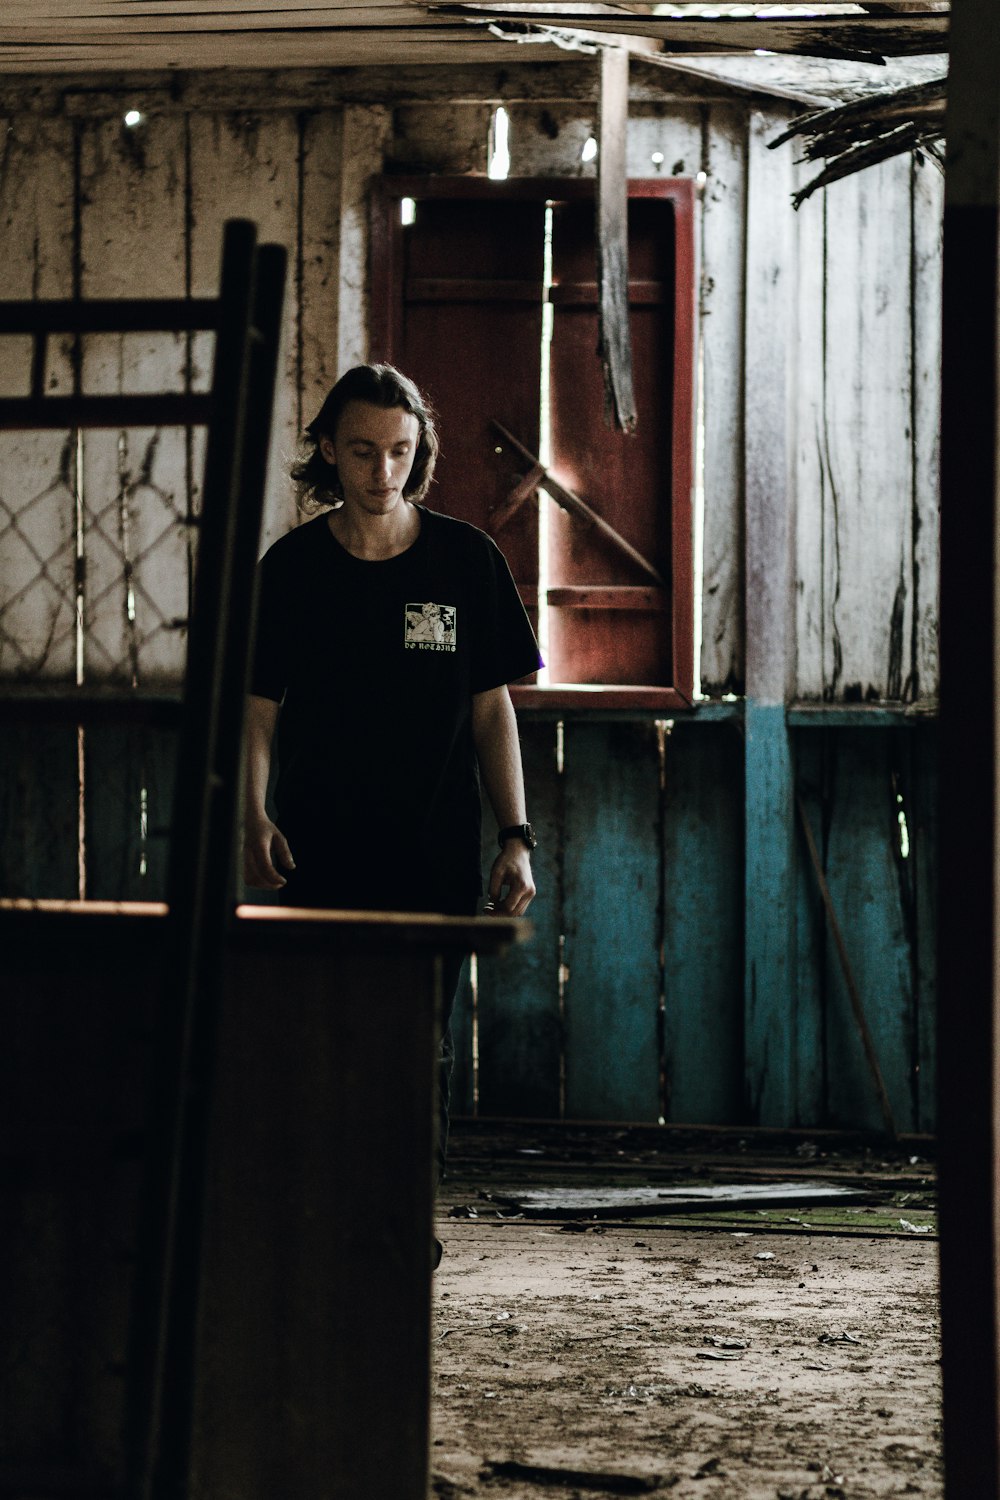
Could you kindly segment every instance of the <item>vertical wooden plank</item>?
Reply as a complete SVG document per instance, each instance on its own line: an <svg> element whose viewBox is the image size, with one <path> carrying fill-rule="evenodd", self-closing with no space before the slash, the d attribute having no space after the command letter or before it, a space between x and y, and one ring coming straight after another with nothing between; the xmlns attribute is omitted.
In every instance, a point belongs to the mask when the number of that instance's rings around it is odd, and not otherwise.
<svg viewBox="0 0 1000 1500"><path fill-rule="evenodd" d="M71 483L71 447L69 433L0 433L0 675L73 679L75 658L74 504ZM4 269L4 297L23 299L69 297L73 290L73 140L70 122L27 111L16 117L0 119L4 148L0 187L0 255ZM62 379L57 341L53 341L48 382Z"/></svg>
<svg viewBox="0 0 1000 1500"><path fill-rule="evenodd" d="M831 814L826 877L898 1129L915 1129L911 1070L914 1030L911 954L906 907L910 904L910 867L902 868L897 808L891 775L895 732L875 729L839 729L833 732L837 755L831 781ZM827 1033L829 1121L832 1125L879 1130L883 1125L878 1097L852 1013L841 964L834 945L827 944Z"/></svg>
<svg viewBox="0 0 1000 1500"><path fill-rule="evenodd" d="M513 102L506 106L509 120L510 177L555 175L592 177L596 175L596 160L592 157L583 161L585 143L595 134L596 111L578 103L553 102L544 104Z"/></svg>
<svg viewBox="0 0 1000 1500"><path fill-rule="evenodd" d="M941 303L941 262L944 179L937 165L920 157L912 158L912 292L913 494L914 698L937 699L939 685L938 644L939 507L940 503Z"/></svg>
<svg viewBox="0 0 1000 1500"><path fill-rule="evenodd" d="M909 223L910 172L908 160L900 158L871 168L828 188L825 332L826 419L830 448L828 462L835 576L826 602L833 645L825 693L836 700L899 699L911 690L912 504L910 283L897 226Z"/></svg>
<svg viewBox="0 0 1000 1500"><path fill-rule="evenodd" d="M85 551L87 564L85 670L88 680L179 681L184 674L185 633L174 622L186 620L188 609L188 544L184 521L189 506L185 489L185 434L177 428L97 430L84 434L83 495L86 517ZM184 296L185 286L184 122L180 116L151 116L133 130L119 118L82 122L80 148L81 291L84 297ZM94 392L183 390L186 348L184 336L148 333L92 337L83 342L83 389Z"/></svg>
<svg viewBox="0 0 1000 1500"><path fill-rule="evenodd" d="M340 373L369 358L369 202L372 178L382 172L386 150L391 134L391 111L380 105L349 105L343 110L338 287L338 368Z"/></svg>
<svg viewBox="0 0 1000 1500"><path fill-rule="evenodd" d="M652 724L572 722L565 728L565 919L567 979L566 1002L566 1116L571 1119L656 1120L660 1113L658 1023L660 922L658 917L660 854L658 845L659 775L655 735Z"/></svg>
<svg viewBox="0 0 1000 1500"><path fill-rule="evenodd" d="M746 923L745 1054L747 1096L753 1120L764 1125L791 1125L795 1115L796 1011L794 814L792 753L784 709L794 668L794 596L793 577L794 499L789 480L787 408L792 278L790 227L791 154L787 146L773 152L767 148L779 125L773 116L753 112L749 133L746 280L745 474L746 508L745 919Z"/></svg>
<svg viewBox="0 0 1000 1500"><path fill-rule="evenodd" d="M0 729L0 895L5 897L74 898L78 895L78 797L76 728L71 726L29 726L6 723Z"/></svg>
<svg viewBox="0 0 1000 1500"><path fill-rule="evenodd" d="M822 700L825 686L825 654L827 647L826 582L832 559L827 552L831 498L825 404L826 334L824 295L826 268L827 201L823 191L804 201L795 218L796 284L793 402L796 527L796 696L801 699ZM797 187L814 168L810 162L796 165Z"/></svg>
<svg viewBox="0 0 1000 1500"><path fill-rule="evenodd" d="M941 492L941 629L939 991L938 1054L940 1101L941 1291L945 1481L948 1496L993 1495L1000 1489L1000 1252L998 1042L1000 992L997 871L1000 842L998 769L999 537L997 497L1000 457L997 378L1000 338L997 269L1000 252L1000 17L990 0L956 0L951 7L943 280Z"/></svg>
<svg viewBox="0 0 1000 1500"><path fill-rule="evenodd" d="M936 1038L938 995L939 991L936 899L940 874L938 812L938 725L930 724L915 731L912 736L907 810L915 895L916 931L916 994L915 999L917 1090L917 1129L932 1132L937 1129L937 1055Z"/></svg>
<svg viewBox="0 0 1000 1500"><path fill-rule="evenodd" d="M93 899L128 900L164 900L166 893L166 866L175 774L176 732L145 726L101 725L89 728L86 737L86 827L88 896Z"/></svg>
<svg viewBox="0 0 1000 1500"><path fill-rule="evenodd" d="M560 1112L560 1059L562 1036L559 997L560 874L562 836L561 815L562 788L556 761L556 726L552 721L533 722L521 719L520 733L529 816L538 831L539 844L532 858L537 895L528 915L535 932L531 940L507 953L479 960L479 1112L483 1115L557 1119ZM489 811L484 819L484 876L488 877L495 853L495 821Z"/></svg>
<svg viewBox="0 0 1000 1500"><path fill-rule="evenodd" d="M394 110L392 137L389 149L392 170L426 173L485 175L487 170L490 123L493 110L490 104L448 101L397 106Z"/></svg>
<svg viewBox="0 0 1000 1500"><path fill-rule="evenodd" d="M702 168L702 112L698 106L630 104L627 140L627 174L629 178L694 177Z"/></svg>
<svg viewBox="0 0 1000 1500"><path fill-rule="evenodd" d="M746 110L716 105L708 114L706 180L702 201L702 248L699 318L703 357L704 448L703 465L704 509L701 675L703 693L710 696L742 691L744 682L743 549L743 470L744 286L747 125Z"/></svg>
<svg viewBox="0 0 1000 1500"><path fill-rule="evenodd" d="M302 168L300 244L300 307L299 324L300 358L295 425L297 433L312 421L339 374L337 360L338 280L340 225L340 183L342 159L342 113L325 109L308 115L302 121Z"/></svg>
<svg viewBox="0 0 1000 1500"><path fill-rule="evenodd" d="M192 115L190 137L191 202L190 259L192 296L213 296L217 294L223 225L229 217L250 217L257 223L259 242L276 242L287 247L290 265L296 265L299 241L299 119L290 111L269 111L258 116L248 113ZM293 276L285 300L261 543L262 549L286 531L296 520L294 497L287 472L288 458L297 446L297 391L299 307L298 292Z"/></svg>
<svg viewBox="0 0 1000 1500"><path fill-rule="evenodd" d="M477 1113L474 1043L475 1019L475 998L473 990L471 961L464 966L457 990L451 1024L454 1053L454 1063L451 1081L450 1109L452 1119L461 1116L470 1117Z"/></svg>
<svg viewBox="0 0 1000 1500"><path fill-rule="evenodd" d="M826 1026L825 1022L827 955L830 940L820 893L801 829L797 828L796 930L797 1056L796 1079L796 1122L807 1127L824 1126L827 1116L826 1079ZM825 795L828 731L813 728L793 735L796 787L822 860L826 842Z"/></svg>
<svg viewBox="0 0 1000 1500"><path fill-rule="evenodd" d="M605 47L600 50L600 82L598 120L598 169L596 199L596 246L598 297L598 352L604 376L605 419L608 426L631 433L637 419L632 370L632 342L630 332L628 287L629 245L626 156L628 105L629 55L624 48Z"/></svg>
<svg viewBox="0 0 1000 1500"><path fill-rule="evenodd" d="M677 724L665 742L663 837L664 883L663 943L665 1118L676 1123L705 1124L735 1123L743 1118L743 755L736 726L725 724L706 726Z"/></svg>

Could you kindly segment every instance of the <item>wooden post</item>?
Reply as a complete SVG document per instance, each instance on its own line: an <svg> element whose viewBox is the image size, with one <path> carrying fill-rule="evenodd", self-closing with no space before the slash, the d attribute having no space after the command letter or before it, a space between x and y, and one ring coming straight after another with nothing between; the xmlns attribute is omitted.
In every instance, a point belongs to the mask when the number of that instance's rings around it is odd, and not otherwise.
<svg viewBox="0 0 1000 1500"><path fill-rule="evenodd" d="M993 0L953 0L948 101L943 306L941 517L941 635L939 973L939 1113L941 1193L941 1278L945 1475L948 1500L1000 1493L1000 1444L998 1440L998 1146L997 1057L998 973L996 860L1000 844L997 828L997 658L998 306L998 182L1000 178L1000 20Z"/></svg>
<svg viewBox="0 0 1000 1500"><path fill-rule="evenodd" d="M628 211L626 150L629 92L629 53L622 47L601 48L598 137L597 210L596 240L599 313L599 349L605 380L605 414L608 425L632 432L637 420L633 387L628 292Z"/></svg>
<svg viewBox="0 0 1000 1500"><path fill-rule="evenodd" d="M781 1127L796 1123L796 1022L794 784L791 750L785 711L795 666L794 596L794 530L787 444L787 358L792 288L789 237L790 157L786 149L771 153L766 146L778 126L774 118L755 113L750 120L746 261L745 454L746 558L746 664L745 1061L747 1097L753 1123Z"/></svg>
<svg viewBox="0 0 1000 1500"><path fill-rule="evenodd" d="M348 105L343 112L338 292L337 375L369 358L368 201L373 179L382 173L386 145L391 129L391 111L384 105Z"/></svg>

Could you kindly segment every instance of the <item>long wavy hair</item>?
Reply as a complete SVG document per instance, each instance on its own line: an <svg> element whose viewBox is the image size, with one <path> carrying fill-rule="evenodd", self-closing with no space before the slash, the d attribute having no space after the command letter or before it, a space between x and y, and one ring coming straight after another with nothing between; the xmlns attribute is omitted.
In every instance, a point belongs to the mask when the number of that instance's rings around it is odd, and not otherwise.
<svg viewBox="0 0 1000 1500"><path fill-rule="evenodd" d="M290 470L301 508L307 510L339 505L343 500L343 490L336 466L327 462L322 453L319 440L324 436L335 442L337 425L346 406L353 401L361 401L385 409L400 408L416 417L419 429L414 462L403 491L404 496L411 501L423 500L430 487L439 449L438 438L431 406L412 381L392 365L379 363L357 366L347 371L331 389L316 417L305 430L299 452Z"/></svg>

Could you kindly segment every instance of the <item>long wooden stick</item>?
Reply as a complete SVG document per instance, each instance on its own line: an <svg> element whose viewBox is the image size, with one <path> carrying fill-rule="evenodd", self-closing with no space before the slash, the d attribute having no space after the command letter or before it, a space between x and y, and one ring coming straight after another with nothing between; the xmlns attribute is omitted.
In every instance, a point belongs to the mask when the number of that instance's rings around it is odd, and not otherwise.
<svg viewBox="0 0 1000 1500"><path fill-rule="evenodd" d="M491 425L539 474L532 488L543 487L556 503L566 510L593 525L619 550L639 566L663 588L664 580L656 568L608 523L573 492L560 484L534 454L521 443L495 419L491 419ZM515 494L519 494L524 486L519 486ZM504 519L508 518L509 512L503 511Z"/></svg>
<svg viewBox="0 0 1000 1500"><path fill-rule="evenodd" d="M895 1139L897 1132L894 1117L861 999L853 974L827 882L819 858L818 852L801 795L796 791L796 804L831 931L838 951L854 1017L878 1094L883 1117L888 1133Z"/></svg>

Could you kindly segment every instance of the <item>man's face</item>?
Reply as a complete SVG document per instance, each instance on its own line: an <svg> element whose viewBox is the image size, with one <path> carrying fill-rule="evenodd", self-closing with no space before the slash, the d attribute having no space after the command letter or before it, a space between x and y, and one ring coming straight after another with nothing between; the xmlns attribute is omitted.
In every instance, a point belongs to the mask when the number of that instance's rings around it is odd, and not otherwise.
<svg viewBox="0 0 1000 1500"><path fill-rule="evenodd" d="M345 506L375 516L390 514L403 500L403 490L413 466L419 434L419 425L416 416L398 407L382 408L363 401L352 401L345 407L338 423L334 440L320 437L320 449L327 461L336 465L344 492Z"/></svg>

